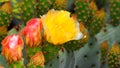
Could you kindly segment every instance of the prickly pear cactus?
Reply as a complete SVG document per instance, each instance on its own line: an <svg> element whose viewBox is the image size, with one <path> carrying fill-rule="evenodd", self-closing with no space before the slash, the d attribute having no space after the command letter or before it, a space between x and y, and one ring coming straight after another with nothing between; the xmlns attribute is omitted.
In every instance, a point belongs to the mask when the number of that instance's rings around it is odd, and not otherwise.
<svg viewBox="0 0 120 68"><path fill-rule="evenodd" d="M22 19L25 24L26 24L26 23L29 19L37 17L36 16L36 9L37 7L36 0L22 0L21 2L21 6L20 6L22 10L21 9Z"/></svg>
<svg viewBox="0 0 120 68"><path fill-rule="evenodd" d="M79 22L83 22L83 23L87 22L88 16L89 4L88 0L75 0L75 12L77 15L78 20Z"/></svg>
<svg viewBox="0 0 120 68"><path fill-rule="evenodd" d="M38 17L39 17L39 16L44 14L49 10L50 10L52 6L51 5L53 4L53 0L38 0L37 3L37 11L38 15L37 13Z"/></svg>
<svg viewBox="0 0 120 68"><path fill-rule="evenodd" d="M11 14L0 10L0 26L7 26L5 27L9 26L10 23L12 19L11 20L12 15Z"/></svg>
<svg viewBox="0 0 120 68"><path fill-rule="evenodd" d="M87 23L86 24L89 32L91 36L93 36L98 33L99 33L104 24L105 20L105 16L106 14L104 10L104 8L101 8L103 9L96 11L93 15L95 16L91 16L94 18L91 18L92 20L89 19L89 22Z"/></svg>
<svg viewBox="0 0 120 68"><path fill-rule="evenodd" d="M120 62L119 64L120 58L120 50L119 45L115 43L110 50L108 54L108 64L109 66L107 67L112 68L119 68L120 66Z"/></svg>
<svg viewBox="0 0 120 68"><path fill-rule="evenodd" d="M102 53L101 58L101 63L104 64L107 60L106 59L108 55L108 43L109 42L105 41L100 45L101 55Z"/></svg>
<svg viewBox="0 0 120 68"><path fill-rule="evenodd" d="M120 23L120 0L110 0L110 12L111 24L114 26L118 26Z"/></svg>

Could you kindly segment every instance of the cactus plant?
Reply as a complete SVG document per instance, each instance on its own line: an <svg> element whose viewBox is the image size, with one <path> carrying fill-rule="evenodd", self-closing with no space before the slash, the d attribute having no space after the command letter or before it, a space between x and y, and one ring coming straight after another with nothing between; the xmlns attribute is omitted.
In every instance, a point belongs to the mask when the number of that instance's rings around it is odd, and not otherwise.
<svg viewBox="0 0 120 68"><path fill-rule="evenodd" d="M110 12L111 24L114 26L116 26L120 24L120 0L111 0L110 3Z"/></svg>
<svg viewBox="0 0 120 68"><path fill-rule="evenodd" d="M94 36L95 34L99 33L99 32L103 26L105 21L105 12L103 7L102 9L95 12L96 13L92 15L94 15L93 18L90 19L93 19L88 21L90 22L86 23L88 30L90 34L90 35Z"/></svg>
<svg viewBox="0 0 120 68"><path fill-rule="evenodd" d="M44 15L40 17L42 18L32 19L33 20L27 22L25 27L18 33L14 32L12 29L8 35L11 36L13 32L15 34L23 35L24 39L24 41L26 45L24 45L23 56L19 62L15 62L11 63L7 60L7 63L1 63L3 60L2 61L0 57L0 67L5 67L5 64L12 68L17 66L19 68L27 67L30 68L76 68L107 68L103 66L108 66L106 62L106 64L101 64L101 62L104 63L108 58L108 62L111 62L110 56L111 54L110 49L109 53L106 52L111 45L107 45L109 44L113 44L114 42L118 42L120 41L119 37L120 37L119 31L120 33L120 26L114 27L113 27L109 24L105 24L103 28L103 23L97 23L99 22L103 22L106 16L105 15L104 9L98 9L94 1L96 0L91 0L89 5L88 0L75 0L75 7L80 7L79 4L83 7L74 11L81 12L83 11L81 10L85 10L86 12L85 16L88 18L86 18L87 22L83 20L84 14L83 15L81 14L80 18L79 18L77 13L76 12L77 18L71 17L69 12L63 10L57 11L59 10L50 10L46 15L42 14L47 12L46 5L48 9L53 8L56 4L55 5L55 0L33 0L37 3L33 6L42 7L42 13L40 9L41 8L37 8L37 11L32 9L35 12L39 14L37 15ZM18 19L23 19L23 17L19 18L19 14L20 14L24 16L24 15L23 11L22 14L21 13L21 7L25 7L28 9L29 4L33 3L32 2L31 0L28 3L25 1L29 1L30 0L12 0L11 4L15 6L15 5L20 8L16 9L15 8L17 7L13 7L13 15L17 18L15 14L18 14ZM3 48L1 49L5 52L7 48ZM61 9L61 7L54 7L57 9ZM25 11L25 17L28 17L27 14ZM89 30L90 36L89 38L88 35L89 35L87 31ZM18 51L14 51L11 55L13 55L13 54ZM24 4L26 5L20 4L24 2L26 3ZM78 24L79 19L82 19ZM87 12L86 7L89 8ZM88 2L84 4L83 2L87 2L86 1ZM12 50L7 49L11 52ZM84 9L83 6L86 6ZM100 47L101 49L101 54L100 51ZM114 51L116 50L113 47ZM108 57L105 56L108 54ZM109 66L113 65L108 63L110 65ZM87 14L88 12L91 14ZM43 28L42 30L42 26L43 24ZM2 50L2 53L4 56L3 52ZM67 4L70 3L69 1ZM9 59L12 60L12 58ZM83 26L85 25L86 27ZM90 37L93 36L95 37ZM102 61L99 60L101 59Z"/></svg>
<svg viewBox="0 0 120 68"><path fill-rule="evenodd" d="M108 62L109 68L119 68L120 66L119 60L120 56L120 50L119 45L115 43L111 49L110 50L108 54Z"/></svg>
<svg viewBox="0 0 120 68"><path fill-rule="evenodd" d="M44 14L53 7L51 5L53 4L53 0L37 0L37 12L38 14L37 15L39 16Z"/></svg>
<svg viewBox="0 0 120 68"><path fill-rule="evenodd" d="M87 0L76 0L75 3L75 12L77 15L78 20L79 22L83 22L83 23L87 22L88 16L89 5L89 1Z"/></svg>
<svg viewBox="0 0 120 68"><path fill-rule="evenodd" d="M44 41L44 44L42 48L43 53L45 57L46 63L45 61L46 65L48 62L53 60L54 58L54 56L58 55L58 53L61 48L61 46L60 45L56 46L46 41L45 43Z"/></svg>
<svg viewBox="0 0 120 68"><path fill-rule="evenodd" d="M30 1L26 0L22 0L20 5L21 9L24 9L21 11L22 17L22 19L25 24L26 24L26 23L29 19L37 17L36 16L36 9L37 7L36 0L30 0L32 1L28 0Z"/></svg>

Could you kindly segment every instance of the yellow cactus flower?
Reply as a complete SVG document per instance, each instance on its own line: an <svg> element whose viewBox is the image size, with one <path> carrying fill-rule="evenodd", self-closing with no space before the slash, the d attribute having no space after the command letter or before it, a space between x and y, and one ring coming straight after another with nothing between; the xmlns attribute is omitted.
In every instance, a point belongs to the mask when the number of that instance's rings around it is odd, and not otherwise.
<svg viewBox="0 0 120 68"><path fill-rule="evenodd" d="M79 32L76 28L77 24L76 25L76 20L74 20L71 16L70 18L70 13L66 11L62 10L59 11L55 10L57 11L53 10L49 10L47 14L41 17L42 22L43 24L45 35L47 41L56 45L57 44L62 44L71 40L73 40L78 33ZM78 28L79 30L79 27Z"/></svg>

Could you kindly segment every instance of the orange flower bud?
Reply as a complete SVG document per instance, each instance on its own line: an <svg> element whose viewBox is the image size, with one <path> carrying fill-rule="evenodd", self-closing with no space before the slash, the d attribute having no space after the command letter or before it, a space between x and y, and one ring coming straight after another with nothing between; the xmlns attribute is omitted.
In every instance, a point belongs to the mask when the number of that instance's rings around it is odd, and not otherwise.
<svg viewBox="0 0 120 68"><path fill-rule="evenodd" d="M14 35L12 35L5 37L5 38L2 42L2 53L5 57L7 60L7 61L11 62L18 61L22 58L22 51L24 43L23 42L22 38L18 35L12 34Z"/></svg>
<svg viewBox="0 0 120 68"><path fill-rule="evenodd" d="M44 67L45 60L44 56L42 52L39 52L37 53L33 56L31 58L33 64L36 65Z"/></svg>
<svg viewBox="0 0 120 68"><path fill-rule="evenodd" d="M41 43L42 35L41 37L42 25L41 20L39 18L35 18L30 20L27 22L27 23L26 27L23 29L22 34L23 34L25 38L25 42L27 46L34 47L32 46L37 46Z"/></svg>

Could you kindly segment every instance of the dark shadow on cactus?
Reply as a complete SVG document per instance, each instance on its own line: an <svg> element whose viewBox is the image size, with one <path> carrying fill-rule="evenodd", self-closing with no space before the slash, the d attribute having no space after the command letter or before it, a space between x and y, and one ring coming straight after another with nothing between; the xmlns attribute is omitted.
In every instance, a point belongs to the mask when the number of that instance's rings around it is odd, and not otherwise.
<svg viewBox="0 0 120 68"><path fill-rule="evenodd" d="M18 28L20 23L21 25L22 21L21 20L14 18L12 18L12 20L9 26L8 27L8 31L13 28L18 26ZM19 28L16 29L19 30Z"/></svg>

